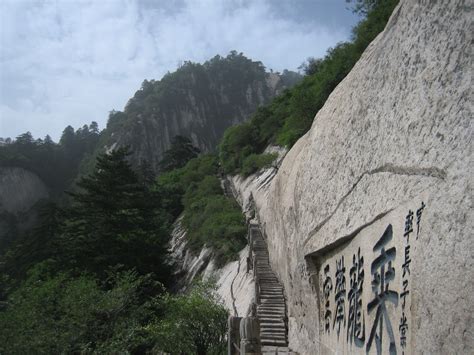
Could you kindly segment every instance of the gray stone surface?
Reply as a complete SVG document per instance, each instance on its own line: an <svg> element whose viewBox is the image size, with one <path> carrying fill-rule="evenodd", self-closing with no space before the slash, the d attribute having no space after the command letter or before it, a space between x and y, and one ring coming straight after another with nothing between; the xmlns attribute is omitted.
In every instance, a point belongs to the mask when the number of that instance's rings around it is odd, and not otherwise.
<svg viewBox="0 0 474 355"><path fill-rule="evenodd" d="M0 167L0 212L5 211L14 214L27 211L39 200L43 198L47 198L49 194L46 186L36 174L22 168L16 167Z"/></svg>
<svg viewBox="0 0 474 355"><path fill-rule="evenodd" d="M262 73L262 79L249 81L242 75L242 81L229 81L223 82L217 78L207 78L198 84L204 86L198 90L196 86L199 80L194 76L184 78L188 84L181 88L179 83L175 83L176 88L163 91L163 95L169 95L169 105L158 108L150 114L144 115L140 114L133 120L133 124L117 128L109 132L110 138L107 143L106 151L117 147L130 146L132 152L130 160L134 163L146 161L156 170L165 153L171 146L171 142L176 135L189 137L195 146L200 148L204 152L214 151L226 128L247 121L258 107L267 103L286 88L284 81L278 73ZM179 90L189 90L185 96L181 95Z"/></svg>
<svg viewBox="0 0 474 355"><path fill-rule="evenodd" d="M229 263L220 268L216 267L214 258L211 249L205 247L198 253L191 252L187 247L187 235L179 219L174 226L171 240L169 244L169 250L171 255L170 262L174 263L176 270L174 277L176 284L176 290L183 292L187 290L197 278L201 278L205 280L214 279L218 287L217 292L220 296L224 305L229 311L231 315L238 316L246 316L253 298L254 283L252 273L247 273L246 260L249 252L246 246L239 254L239 259Z"/></svg>
<svg viewBox="0 0 474 355"><path fill-rule="evenodd" d="M262 188L261 174L245 180L235 178L234 183L244 205L252 192L267 240L271 265L283 283L287 293L289 318L289 347L303 354L326 353L364 353L366 348L349 350L341 343L324 340L317 286L320 270L311 260L327 258L346 242L371 243L388 223L398 227L394 238L404 238L400 235L407 210L418 208L420 200L426 204L423 214L422 229L411 252L410 292L411 296L409 342L408 352L416 354L466 354L474 352L474 323L472 313L474 306L474 261L472 189L473 164L472 145L472 108L471 35L472 5L465 1L402 1L384 30L369 47L346 79L336 88L315 118L312 128L288 153L275 177ZM366 288L370 287L372 277L370 265L366 265ZM370 316L366 310L366 344L371 330ZM396 339L397 351L401 354L400 343ZM394 318L391 323L398 327L399 320ZM399 244L397 258L403 255Z"/></svg>

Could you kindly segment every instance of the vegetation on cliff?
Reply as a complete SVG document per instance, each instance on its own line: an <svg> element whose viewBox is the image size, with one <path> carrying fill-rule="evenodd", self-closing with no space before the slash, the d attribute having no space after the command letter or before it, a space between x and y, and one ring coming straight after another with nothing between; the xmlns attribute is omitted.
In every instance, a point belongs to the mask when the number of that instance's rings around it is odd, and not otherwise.
<svg viewBox="0 0 474 355"><path fill-rule="evenodd" d="M197 251L205 246L210 247L213 251L218 263L222 264L237 257L238 253L246 244L246 231L245 220L240 207L232 197L225 196L221 186L217 157L209 154L190 160L183 168L174 170L159 176L156 186L156 190L169 197L168 201L175 204L169 207L177 215L183 211L183 224L187 230L188 240L188 245L192 250ZM182 205L176 205L179 200Z"/></svg>

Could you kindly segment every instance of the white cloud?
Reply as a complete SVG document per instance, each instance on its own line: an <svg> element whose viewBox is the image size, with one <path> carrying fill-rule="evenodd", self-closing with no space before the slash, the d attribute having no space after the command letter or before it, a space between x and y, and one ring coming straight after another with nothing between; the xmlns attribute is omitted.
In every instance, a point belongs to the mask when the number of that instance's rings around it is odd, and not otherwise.
<svg viewBox="0 0 474 355"><path fill-rule="evenodd" d="M122 0L88 1L34 1L2 0L0 4L0 136L15 136L29 130L38 138L50 133L56 140L65 126L70 124L77 128L95 119L103 128L110 109L122 109L144 79L159 78L168 71L173 71L180 61L189 60L202 62L217 54L225 55L231 50L235 49L275 70L294 69L308 56L322 56L327 48L348 37L348 24L339 29L308 21L299 21L277 9L273 0L251 1L190 0L170 2L155 2Z"/></svg>

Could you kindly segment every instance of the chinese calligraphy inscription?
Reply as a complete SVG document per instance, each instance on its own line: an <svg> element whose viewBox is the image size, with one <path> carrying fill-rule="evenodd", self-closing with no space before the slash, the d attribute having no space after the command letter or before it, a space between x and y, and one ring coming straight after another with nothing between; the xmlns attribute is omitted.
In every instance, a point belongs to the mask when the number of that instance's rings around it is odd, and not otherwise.
<svg viewBox="0 0 474 355"><path fill-rule="evenodd" d="M411 318L410 279L413 269L416 247L414 243L421 234L422 215L426 210L426 204L420 200L417 204L412 203L387 216L361 231L351 240L321 255L317 270L319 274L321 334L322 345L344 354L404 354L410 351L410 326Z"/></svg>

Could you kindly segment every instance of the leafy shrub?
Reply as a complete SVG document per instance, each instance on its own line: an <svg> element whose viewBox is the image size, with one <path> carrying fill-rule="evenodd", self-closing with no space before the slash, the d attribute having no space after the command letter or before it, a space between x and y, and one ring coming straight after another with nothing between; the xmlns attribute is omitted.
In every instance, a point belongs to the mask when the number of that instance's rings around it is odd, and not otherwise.
<svg viewBox="0 0 474 355"><path fill-rule="evenodd" d="M164 310L164 316L146 327L147 332L151 334L156 345L155 350L178 355L184 354L213 355L219 355L226 352L226 336L228 312L220 302L213 285L201 283L194 287L188 295L181 295L175 296L165 295L160 299Z"/></svg>
<svg viewBox="0 0 474 355"><path fill-rule="evenodd" d="M171 191L173 195L169 200L174 202L173 206L184 212L183 224L188 232L189 244L191 249L197 251L205 246L212 248L218 264L222 264L230 260L235 259L239 252L246 244L246 232L245 219L239 206L233 198L224 196L218 174L217 157L213 155L203 155L188 162L185 167L164 174L159 177L155 186L158 194L162 196ZM270 157L266 157L258 164L264 164ZM176 200L181 201L181 205L177 207Z"/></svg>
<svg viewBox="0 0 474 355"><path fill-rule="evenodd" d="M265 168L271 166L272 162L277 158L277 154L274 153L270 154L252 154L245 158L242 165L241 174L244 176L248 176L252 174L260 169Z"/></svg>
<svg viewBox="0 0 474 355"><path fill-rule="evenodd" d="M139 276L133 271L111 273L106 285L87 275L82 275L74 278L64 272L54 275L49 274L47 263L41 263L32 269L27 280L10 295L7 308L0 312L0 353L11 354L26 354L34 352L39 354L68 353L125 353L135 352L147 347L151 347L142 328L146 325L150 313L160 311L153 299L158 297L162 288L147 276Z"/></svg>
<svg viewBox="0 0 474 355"><path fill-rule="evenodd" d="M222 354L225 350L225 338L228 313L220 302L212 284L199 284L187 295L173 296L165 292L162 286L149 275L141 276L132 271L124 271L110 270L108 279L104 282L100 282L90 275L73 276L65 272L53 274L49 271L48 261L36 265L30 272L28 278L9 295L6 309L0 311L0 354L59 354L66 353L133 354L155 353L163 351L173 354Z"/></svg>

